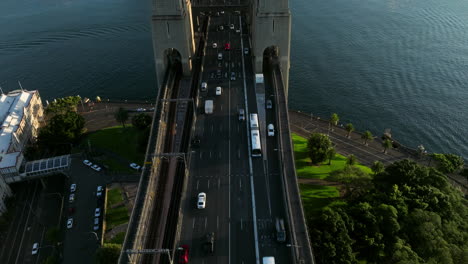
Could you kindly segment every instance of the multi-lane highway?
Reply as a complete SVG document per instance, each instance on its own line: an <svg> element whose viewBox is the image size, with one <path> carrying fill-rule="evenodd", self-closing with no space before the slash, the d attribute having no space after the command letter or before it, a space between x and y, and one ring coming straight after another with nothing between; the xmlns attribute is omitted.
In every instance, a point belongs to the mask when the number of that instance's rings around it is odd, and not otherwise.
<svg viewBox="0 0 468 264"><path fill-rule="evenodd" d="M183 202L183 222L180 245L188 245L190 263L260 263L262 256L274 256L278 263L291 263L290 249L285 244L276 242L275 218L285 218L283 195L278 165L277 140L276 136L267 137L266 128L267 124L272 124L276 127L276 116L273 110L275 106L273 92L268 84L265 89L256 89L248 34L243 34L247 27L238 12L230 10L217 10L212 12L209 22L206 46L203 61L201 82L208 82L208 91L199 92L199 109L194 134L201 142L191 148L191 165L186 198ZM250 148L249 113L258 113L260 124L260 131L262 143L262 157L251 157ZM197 195L201 192L206 192L207 198L205 209L197 209ZM206 237L210 232L215 234L213 254L206 247ZM204 114L204 100L214 100L214 110L212 114ZM239 109L245 109L246 113L245 121L240 121L238 115ZM265 102L268 98L273 101L273 109L266 109ZM216 86L222 87L221 95L215 95ZM217 59L220 52L223 58ZM226 49L227 42L231 48ZM244 48L248 48L248 52L244 52Z"/></svg>

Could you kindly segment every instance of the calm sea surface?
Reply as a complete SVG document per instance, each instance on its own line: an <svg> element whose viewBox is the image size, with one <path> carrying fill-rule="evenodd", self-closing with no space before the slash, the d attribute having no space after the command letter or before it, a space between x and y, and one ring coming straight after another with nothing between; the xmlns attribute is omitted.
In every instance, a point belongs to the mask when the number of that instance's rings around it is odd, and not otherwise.
<svg viewBox="0 0 468 264"><path fill-rule="evenodd" d="M468 158L468 2L464 0L290 0L293 22L292 59L289 96L291 108L325 117L334 112L339 114L343 123L352 122L360 130L367 129L380 136L385 128L391 128L395 138L412 147L422 144L431 152L452 152ZM0 85L5 92L16 89L18 79L26 90L38 89L44 99L77 94L88 97L140 99L155 98L156 84L150 30L150 2L129 0L1 0L0 5Z"/></svg>

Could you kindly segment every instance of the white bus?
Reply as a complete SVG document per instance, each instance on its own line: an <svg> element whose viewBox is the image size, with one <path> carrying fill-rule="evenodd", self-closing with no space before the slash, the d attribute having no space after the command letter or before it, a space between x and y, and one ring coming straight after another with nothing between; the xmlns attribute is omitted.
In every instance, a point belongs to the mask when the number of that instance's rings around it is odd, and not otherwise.
<svg viewBox="0 0 468 264"><path fill-rule="evenodd" d="M251 115L250 113L250 124L251 130L259 130L259 126L258 115L256 113L252 113Z"/></svg>
<svg viewBox="0 0 468 264"><path fill-rule="evenodd" d="M252 157L261 157L261 144L260 139L259 130L251 130L251 137Z"/></svg>

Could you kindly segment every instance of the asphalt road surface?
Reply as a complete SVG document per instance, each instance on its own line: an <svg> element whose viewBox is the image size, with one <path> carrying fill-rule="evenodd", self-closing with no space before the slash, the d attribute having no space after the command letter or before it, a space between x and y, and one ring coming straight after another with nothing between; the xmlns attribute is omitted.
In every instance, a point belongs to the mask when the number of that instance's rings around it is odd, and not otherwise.
<svg viewBox="0 0 468 264"><path fill-rule="evenodd" d="M208 82L208 90L199 94L200 103L195 130L195 134L201 139L199 147L191 149L191 166L186 199L183 203L183 223L180 245L189 245L189 263L258 263L263 256L274 256L277 263L290 263L289 247L276 241L275 218L282 218L286 220L278 166L277 141L276 137L266 137L266 125L271 123L276 124L274 111L265 109L264 100L258 105L249 39L247 35L235 31L240 28L240 23L244 24L238 15L230 10L219 16L212 16L210 21L203 65L202 81ZM259 158L250 158L249 143L249 130L248 113L259 113L263 156ZM206 234L215 232L215 250L213 255L204 249ZM196 208L197 194L204 191L207 195L206 209ZM204 114L204 103L206 99L215 101L213 114ZM246 109L246 121L239 121L238 112L240 108ZM264 95L258 98L270 97L272 92L268 86ZM216 86L222 87L222 95L215 95ZM244 54L242 47L250 48L248 54ZM230 50L225 50L225 43L230 43ZM218 53L223 53L223 59L218 61ZM242 25L242 32L246 32L246 26ZM235 80L231 79L232 72L235 76ZM234 29L230 29L230 24L234 24ZM217 70L221 71L219 78ZM215 49L213 43L218 44Z"/></svg>

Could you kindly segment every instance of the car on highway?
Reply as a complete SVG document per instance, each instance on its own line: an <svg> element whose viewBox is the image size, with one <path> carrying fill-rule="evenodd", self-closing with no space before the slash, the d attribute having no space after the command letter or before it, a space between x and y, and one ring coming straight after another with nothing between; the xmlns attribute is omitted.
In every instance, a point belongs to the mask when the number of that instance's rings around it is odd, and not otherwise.
<svg viewBox="0 0 468 264"><path fill-rule="evenodd" d="M226 50L230 50L231 48L231 47L230 43L225 43L224 49Z"/></svg>
<svg viewBox="0 0 468 264"><path fill-rule="evenodd" d="M202 192L198 194L197 208L200 209L204 209L206 206L206 193Z"/></svg>
<svg viewBox="0 0 468 264"><path fill-rule="evenodd" d="M189 246L187 245L181 245L181 247L180 247L182 252L180 253L179 260L179 264L187 264L189 259Z"/></svg>
<svg viewBox="0 0 468 264"><path fill-rule="evenodd" d="M223 60L223 54L222 53L218 53L218 58L217 56L218 60Z"/></svg>
<svg viewBox="0 0 468 264"><path fill-rule="evenodd" d="M234 24L230 24L230 29L233 30L234 28Z"/></svg>
<svg viewBox="0 0 468 264"><path fill-rule="evenodd" d="M139 170L141 169L141 165L140 167L139 165L135 163L131 163L130 166L132 168L138 171Z"/></svg>
<svg viewBox="0 0 468 264"><path fill-rule="evenodd" d="M274 136L275 134L274 130L274 126L273 124L269 124L267 128L268 128L268 136Z"/></svg>
<svg viewBox="0 0 468 264"><path fill-rule="evenodd" d="M244 53L245 55L249 54L249 48L244 48Z"/></svg>
<svg viewBox="0 0 468 264"><path fill-rule="evenodd" d="M97 217L95 218L94 219L94 223L93 230L95 231L99 229L99 218Z"/></svg>
<svg viewBox="0 0 468 264"><path fill-rule="evenodd" d="M241 30L240 29L236 29L235 32L237 33L241 33Z"/></svg>
<svg viewBox="0 0 468 264"><path fill-rule="evenodd" d="M266 103L266 108L268 109L272 109L272 101L271 100L267 100Z"/></svg>
<svg viewBox="0 0 468 264"><path fill-rule="evenodd" d="M91 168L96 171L98 172L102 170L101 167L96 164L91 167Z"/></svg>
<svg viewBox="0 0 468 264"><path fill-rule="evenodd" d="M239 118L239 121L245 121L245 110L241 108L241 110L240 108L238 114Z"/></svg>
<svg viewBox="0 0 468 264"><path fill-rule="evenodd" d="M203 92L207 90L207 83L206 82L202 82L201 85L201 91Z"/></svg>
<svg viewBox="0 0 468 264"><path fill-rule="evenodd" d="M68 218L67 223L67 229L71 229L73 226L73 218Z"/></svg>
<svg viewBox="0 0 468 264"><path fill-rule="evenodd" d="M102 195L103 187L101 186L97 186L97 192L96 193L97 197L103 196Z"/></svg>
<svg viewBox="0 0 468 264"><path fill-rule="evenodd" d="M206 253L210 253L212 254L214 253L214 249L215 233L213 232L209 233L208 233L205 238L204 249Z"/></svg>
<svg viewBox="0 0 468 264"><path fill-rule="evenodd" d="M75 194L73 193L69 195L69 201L70 203L74 202L75 198Z"/></svg>
<svg viewBox="0 0 468 264"><path fill-rule="evenodd" d="M77 185L75 184L71 184L70 188L70 192L72 193L76 191L76 189Z"/></svg>
<svg viewBox="0 0 468 264"><path fill-rule="evenodd" d="M221 9L220 14L224 15L226 13L224 12L226 11L222 10Z"/></svg>
<svg viewBox="0 0 468 264"><path fill-rule="evenodd" d="M88 160L84 160L83 163L88 166L92 166L93 164Z"/></svg>
<svg viewBox="0 0 468 264"><path fill-rule="evenodd" d="M136 111L139 112L144 112L147 110L144 108L137 108Z"/></svg>
<svg viewBox="0 0 468 264"><path fill-rule="evenodd" d="M212 43L212 48L217 48L217 43L215 42Z"/></svg>
<svg viewBox="0 0 468 264"><path fill-rule="evenodd" d="M236 80L236 76L235 72L231 72L231 76L230 79L231 81L235 81Z"/></svg>
<svg viewBox="0 0 468 264"><path fill-rule="evenodd" d="M100 208L96 208L95 211L94 217L95 215L95 217L99 217L101 213L101 212Z"/></svg>
<svg viewBox="0 0 468 264"><path fill-rule="evenodd" d="M222 72L219 68L216 72L216 75L218 79L222 77Z"/></svg>
<svg viewBox="0 0 468 264"><path fill-rule="evenodd" d="M39 242L38 244L37 242L33 244L32 251L32 255L36 255L38 253L39 247Z"/></svg>
<svg viewBox="0 0 468 264"><path fill-rule="evenodd" d="M224 26L222 25L220 25L218 29L219 31L223 31L224 30Z"/></svg>
<svg viewBox="0 0 468 264"><path fill-rule="evenodd" d="M222 92L222 88L219 86L217 87L216 88L216 95L219 96L220 96Z"/></svg>

